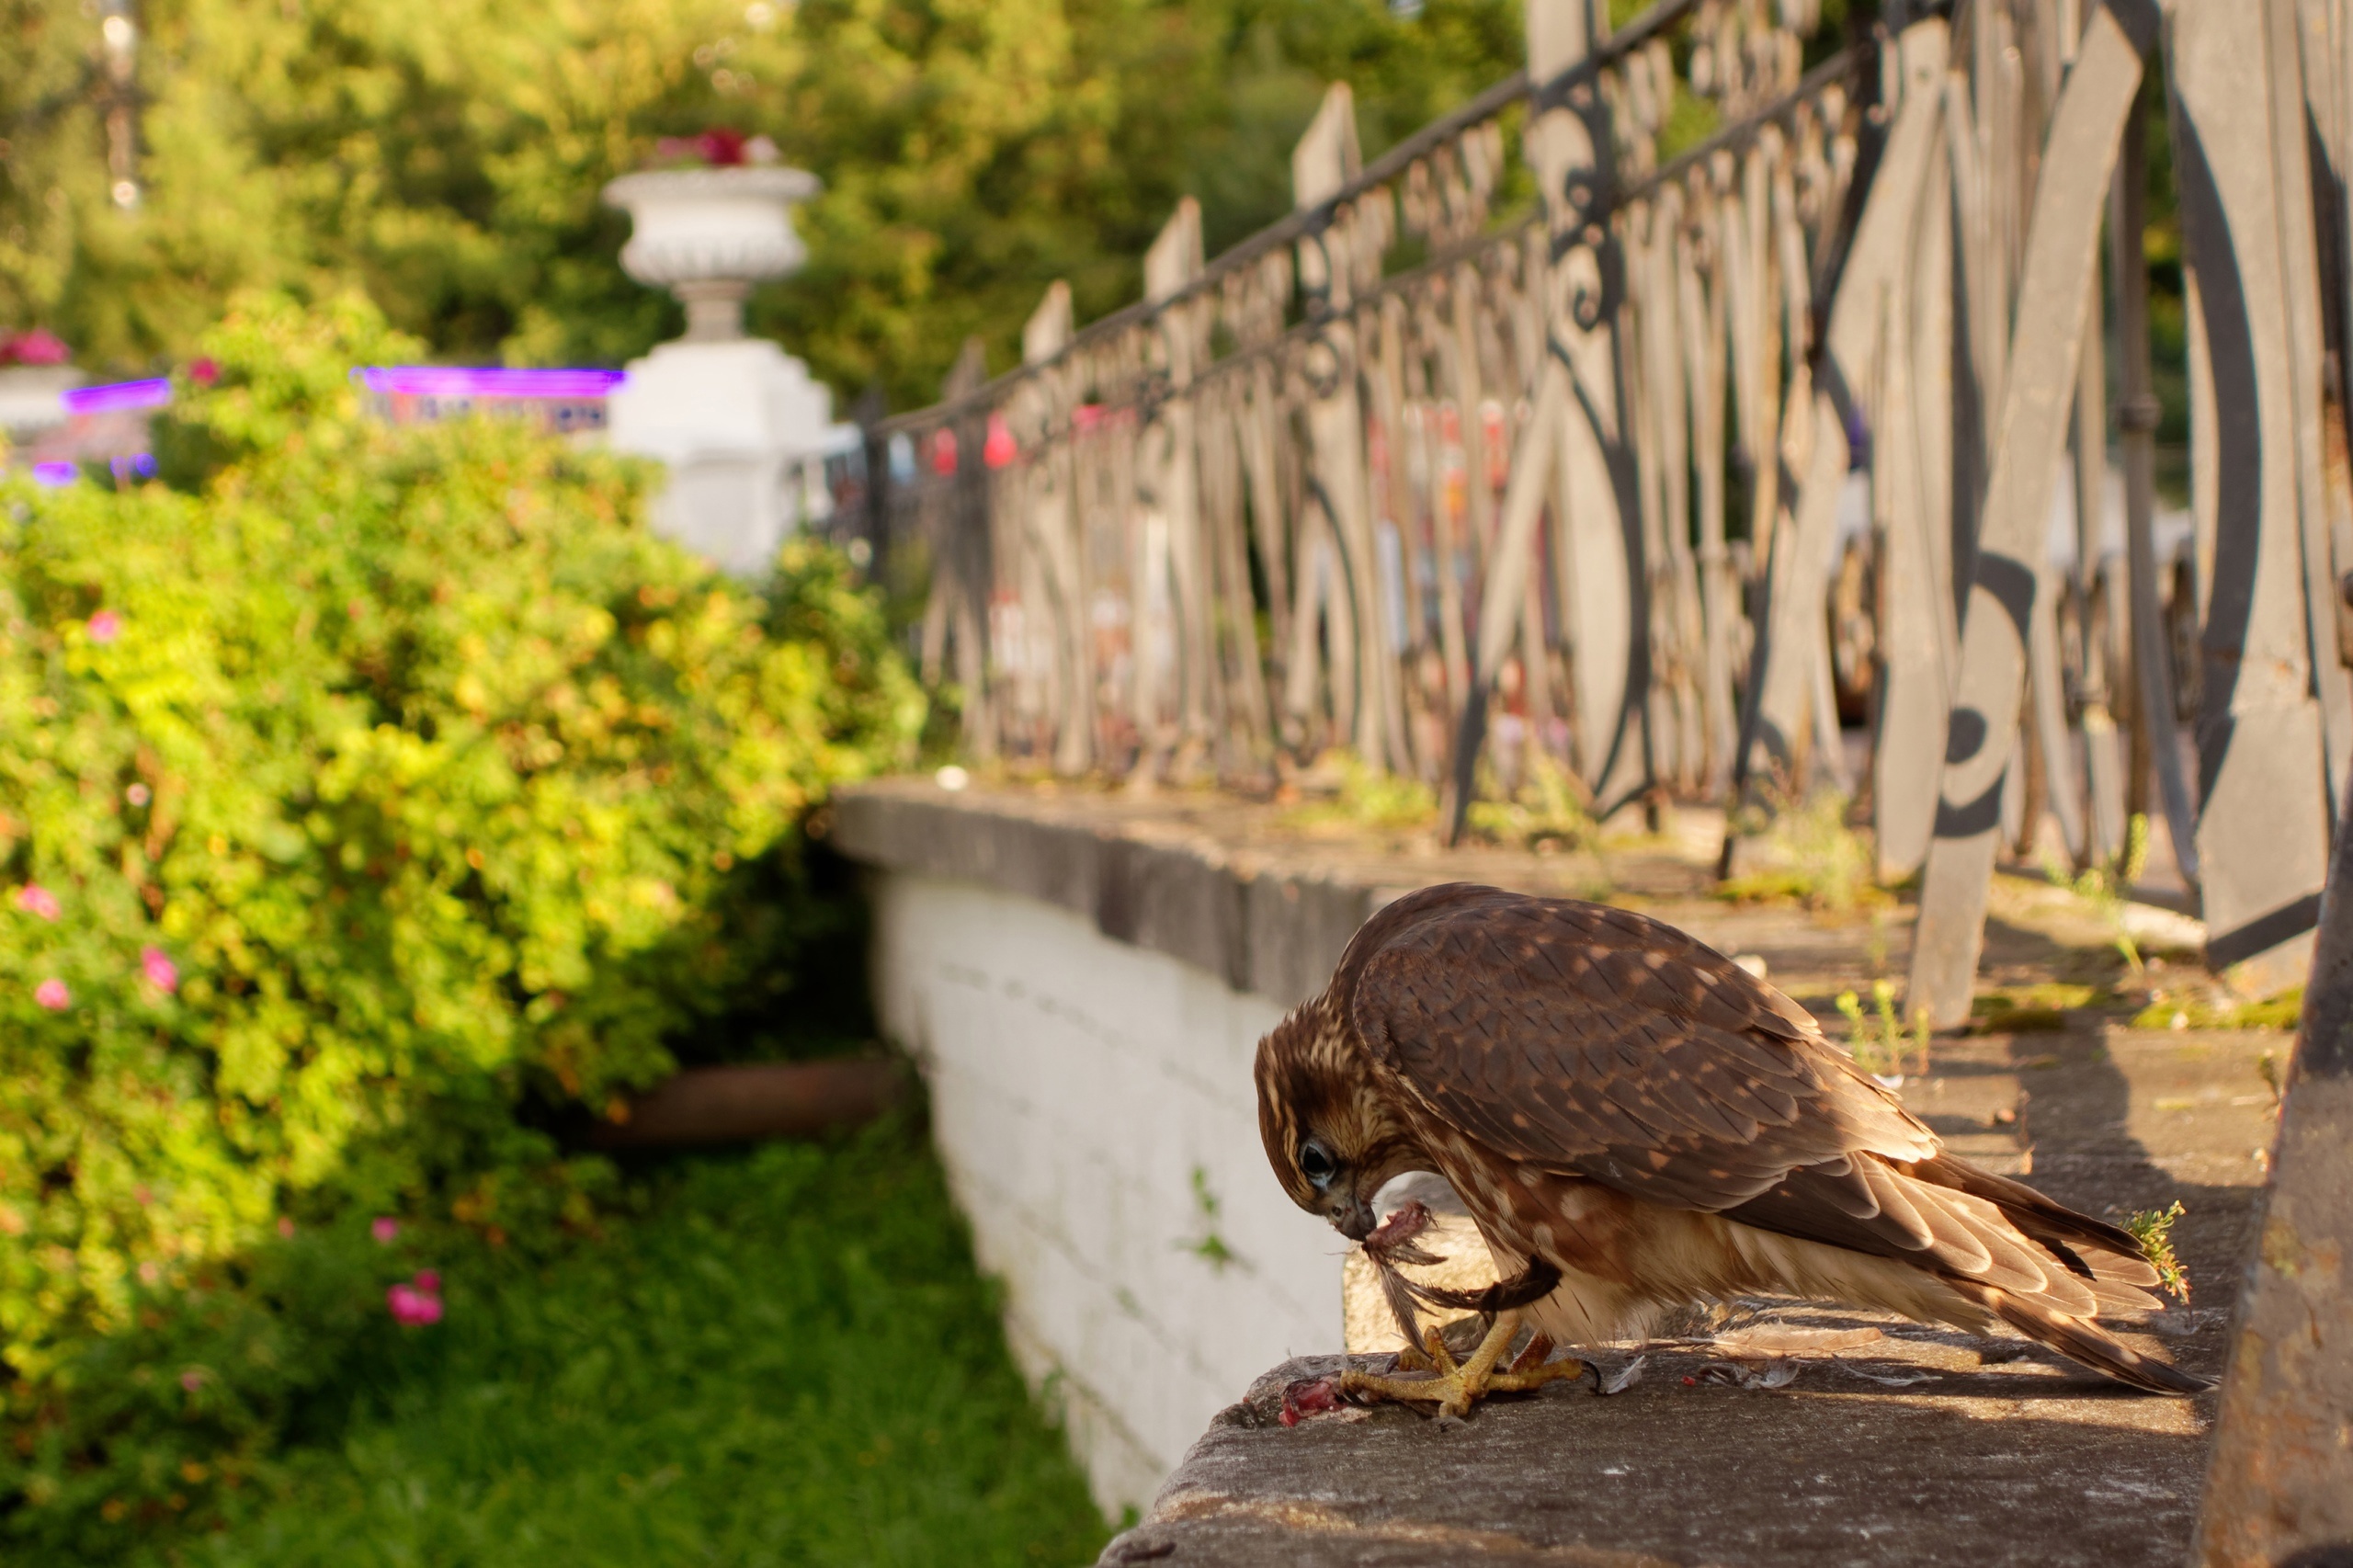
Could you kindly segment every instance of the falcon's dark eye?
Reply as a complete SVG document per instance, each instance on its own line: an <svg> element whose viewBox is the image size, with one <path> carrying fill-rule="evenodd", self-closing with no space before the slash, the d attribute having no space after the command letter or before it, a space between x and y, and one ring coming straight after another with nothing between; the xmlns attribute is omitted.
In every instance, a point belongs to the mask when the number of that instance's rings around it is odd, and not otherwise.
<svg viewBox="0 0 2353 1568"><path fill-rule="evenodd" d="M1320 1142L1312 1139L1302 1144L1298 1156L1300 1167L1312 1184L1320 1189L1329 1184L1337 1170L1337 1165L1331 1154Z"/></svg>

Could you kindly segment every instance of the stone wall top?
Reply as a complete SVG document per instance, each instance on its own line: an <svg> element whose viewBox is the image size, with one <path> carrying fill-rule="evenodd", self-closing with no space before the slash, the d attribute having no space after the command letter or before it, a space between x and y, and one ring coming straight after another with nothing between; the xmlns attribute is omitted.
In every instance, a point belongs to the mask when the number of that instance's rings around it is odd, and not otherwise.
<svg viewBox="0 0 2353 1568"><path fill-rule="evenodd" d="M881 778L843 790L812 828L849 858L878 869L981 883L1076 912L1109 937L1174 957L1286 1007L1319 993L1356 927L1388 901L1420 887L1463 880L1550 896L1580 896L1648 911L1730 955L1752 954L1768 961L1773 983L1827 1019L1836 1018L1832 998L1906 955L1915 907L1907 900L1836 915L1724 900L1712 872L1724 829L1721 811L1685 804L1666 808L1663 833L1614 829L1578 847L1438 844L1435 822L1397 826L1351 820L1329 800L1272 801L1207 790L1140 791L1078 784L972 781L953 790L926 776ZM2107 951L2115 933L2104 915L2037 878L1998 877L1980 982L1993 987L2044 980L2052 944ZM2174 952L2203 941L2202 928L2170 912L2132 903L2125 916L2144 950Z"/></svg>
<svg viewBox="0 0 2353 1568"><path fill-rule="evenodd" d="M848 858L886 869L977 882L1056 904L1089 917L1105 935L1175 957L1289 1007L1317 994L1328 979L1350 937L1373 911L1413 889L1449 881L1474 881L1552 895L1593 895L1602 891L1598 865L1588 856L1477 848L1439 851L1427 834L1390 834L1303 823L1287 808L1210 793L1133 794L1048 786L971 786L951 791L927 778L892 778L841 790L832 807L829 841ZM1638 857L1610 865L1615 893L1696 891L1695 875L1672 858Z"/></svg>

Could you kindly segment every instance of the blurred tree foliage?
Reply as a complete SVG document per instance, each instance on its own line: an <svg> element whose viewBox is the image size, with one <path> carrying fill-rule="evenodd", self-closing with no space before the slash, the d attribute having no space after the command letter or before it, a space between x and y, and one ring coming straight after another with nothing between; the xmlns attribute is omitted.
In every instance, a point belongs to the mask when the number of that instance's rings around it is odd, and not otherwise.
<svg viewBox="0 0 2353 1568"><path fill-rule="evenodd" d="M1351 81L1369 153L1517 67L1522 26L1517 0L1428 0L1417 17L1395 16L1382 0L149 0L139 14L140 205L119 211L108 197L99 18L90 0L0 0L10 71L0 76L0 326L50 325L93 370L148 370L184 354L235 289L261 284L325 298L357 284L440 358L527 363L618 363L676 331L676 305L624 278L616 262L627 221L598 204L600 186L644 160L657 139L721 125L765 134L827 187L801 220L813 256L801 276L763 291L753 316L845 393L879 381L899 405L927 400L966 334L985 334L996 366L1010 362L1018 326L1050 279L1069 278L1085 317L1134 297L1140 254L1181 194L1200 197L1213 250L1288 207L1290 150L1330 79Z"/></svg>

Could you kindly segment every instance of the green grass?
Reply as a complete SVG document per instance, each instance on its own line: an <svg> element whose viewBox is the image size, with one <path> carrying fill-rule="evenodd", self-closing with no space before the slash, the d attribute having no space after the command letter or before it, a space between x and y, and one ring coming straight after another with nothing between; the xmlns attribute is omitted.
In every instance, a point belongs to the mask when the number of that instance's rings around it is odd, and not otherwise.
<svg viewBox="0 0 2353 1568"><path fill-rule="evenodd" d="M1597 828L1586 809L1591 801L1584 788L1565 766L1534 746L1528 750L1518 790L1503 791L1491 766L1483 765L1480 795L1468 806L1466 825L1472 836L1493 843L1532 849L1547 846L1567 849L1593 846L1597 841Z"/></svg>
<svg viewBox="0 0 2353 1568"><path fill-rule="evenodd" d="M1313 783L1328 786L1328 793L1287 811L1284 820L1292 825L1310 828L1336 826L1398 832L1434 824L1438 803L1434 793L1418 780L1387 772L1342 748L1325 751L1315 765Z"/></svg>
<svg viewBox="0 0 2353 1568"><path fill-rule="evenodd" d="M1813 911L1837 915L1893 903L1893 896L1875 881L1873 853L1865 836L1847 825L1848 798L1830 789L1817 790L1802 800L1768 787L1760 802L1734 813L1734 828L1740 836L1765 839L1756 869L1718 882L1715 896L1738 903L1798 903Z"/></svg>
<svg viewBox="0 0 2353 1568"><path fill-rule="evenodd" d="M1108 1535L1059 1435L1037 1412L1006 1353L993 1293L974 1273L966 1234L926 1145L904 1127L883 1127L834 1149L779 1143L745 1155L687 1159L642 1178L640 1211L537 1264L486 1248L444 1267L445 1319L403 1334L395 1349L303 1419L305 1436L233 1499L219 1532L151 1547L137 1561L197 1568L498 1565L1063 1564L1090 1561Z"/></svg>
<svg viewBox="0 0 2353 1568"><path fill-rule="evenodd" d="M2112 1006L2116 1001L2114 994L2097 986L2060 982L2048 982L2032 984L1989 989L1972 998L1969 1032L1983 1035L2064 1031L2069 1026L2068 1015L2071 1011Z"/></svg>
<svg viewBox="0 0 2353 1568"><path fill-rule="evenodd" d="M2131 1022L2135 1028L2270 1029L2292 1030L2300 1027L2303 988L2299 986L2260 1002L2240 1002L2227 996L2193 994L2158 995Z"/></svg>

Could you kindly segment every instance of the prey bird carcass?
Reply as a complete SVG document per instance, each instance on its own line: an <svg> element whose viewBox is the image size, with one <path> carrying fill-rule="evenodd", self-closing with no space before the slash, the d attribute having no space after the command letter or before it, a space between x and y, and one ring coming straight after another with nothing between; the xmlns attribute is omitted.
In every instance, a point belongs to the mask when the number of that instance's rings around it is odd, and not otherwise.
<svg viewBox="0 0 2353 1568"><path fill-rule="evenodd" d="M1426 1403L1460 1416L1483 1393L1574 1374L1577 1362L1542 1363L1544 1347L1639 1338L1671 1307L1771 1293L1847 1303L1984 1333L1998 1321L2115 1381L2160 1393L2194 1394L2208 1384L2117 1339L2099 1320L2154 1311L2157 1275L2131 1234L1946 1152L1937 1135L1835 1046L1796 1002L1677 928L1629 910L1453 883L1416 892L1382 908L1354 937L1327 988L1259 1041L1256 1068L1261 1136L1275 1173L1293 1200L1359 1243L1378 1235L1376 1258L1409 1337L1413 1313L1393 1264L1411 1261L1411 1234L1379 1234L1374 1196L1396 1176L1431 1170L1449 1180L1472 1216L1503 1277L1495 1287L1444 1301L1493 1319L1483 1344L1460 1362L1432 1335L1427 1378L1345 1374L1347 1391ZM1537 1343L1506 1369L1502 1354L1524 1324Z"/></svg>

